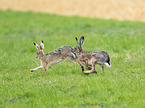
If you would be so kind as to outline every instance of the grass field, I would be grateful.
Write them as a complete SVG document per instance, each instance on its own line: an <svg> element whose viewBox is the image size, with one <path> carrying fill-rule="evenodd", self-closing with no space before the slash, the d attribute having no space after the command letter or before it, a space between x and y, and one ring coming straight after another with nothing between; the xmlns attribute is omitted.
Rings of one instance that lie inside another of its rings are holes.
<svg viewBox="0 0 145 108"><path fill-rule="evenodd" d="M0 11L0 44L1 48L0 53L0 107L3 108L65 108L69 107L76 108L80 107L95 108L144 108L145 106L145 32L145 23L137 22L125 21L105 20L92 18L70 17L47 14L27 12L14 12L9 10L7 11ZM44 52L49 52L63 45L69 45L74 47L77 45L74 37L81 37L83 34L85 37L84 50L103 50L107 51L111 58L112 67L108 68L106 67L104 72L100 72L99 66L96 66L97 74L84 75L76 64L66 61L50 67L44 77L42 68L41 69L32 73L29 70L40 65L40 61L34 58L37 51L32 42L40 43L40 40L44 40L45 45Z"/></svg>

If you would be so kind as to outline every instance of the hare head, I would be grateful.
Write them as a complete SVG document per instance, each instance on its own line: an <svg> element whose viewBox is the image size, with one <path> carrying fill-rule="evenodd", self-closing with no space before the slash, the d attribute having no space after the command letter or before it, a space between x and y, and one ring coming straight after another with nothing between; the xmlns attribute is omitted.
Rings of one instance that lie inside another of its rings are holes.
<svg viewBox="0 0 145 108"><path fill-rule="evenodd" d="M39 59L43 56L44 52L43 53L44 46L44 42L42 41L44 40L40 41L40 46L34 42L33 43L37 49L38 51L35 57Z"/></svg>
<svg viewBox="0 0 145 108"><path fill-rule="evenodd" d="M77 42L77 46L74 48L73 52L77 54L81 52L82 50L83 52L82 46L84 43L84 37L83 35L80 39L80 41L78 41L77 37L75 38Z"/></svg>

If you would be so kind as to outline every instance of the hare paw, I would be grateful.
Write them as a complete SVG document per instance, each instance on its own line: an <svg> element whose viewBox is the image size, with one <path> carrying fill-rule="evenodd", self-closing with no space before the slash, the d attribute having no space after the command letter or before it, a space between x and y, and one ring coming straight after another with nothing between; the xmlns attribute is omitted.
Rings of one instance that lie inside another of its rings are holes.
<svg viewBox="0 0 145 108"><path fill-rule="evenodd" d="M97 75L97 71L93 71L92 73L96 73Z"/></svg>
<svg viewBox="0 0 145 108"><path fill-rule="evenodd" d="M84 73L85 75L89 75L89 73Z"/></svg>
<svg viewBox="0 0 145 108"><path fill-rule="evenodd" d="M33 69L30 69L30 72L33 72Z"/></svg>
<svg viewBox="0 0 145 108"><path fill-rule="evenodd" d="M84 67L82 65L81 68L82 72L84 72Z"/></svg>

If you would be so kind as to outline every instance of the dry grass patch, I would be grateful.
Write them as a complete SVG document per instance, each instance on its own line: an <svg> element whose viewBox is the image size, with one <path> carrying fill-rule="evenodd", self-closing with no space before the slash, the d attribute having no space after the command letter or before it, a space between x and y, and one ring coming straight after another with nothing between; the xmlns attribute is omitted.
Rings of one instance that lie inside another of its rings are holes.
<svg viewBox="0 0 145 108"><path fill-rule="evenodd" d="M110 19L126 20L141 21L145 21L145 0L60 0L62 1L58 0L10 0L12 1L6 0L0 0L0 8L5 10L6 9L18 10L25 11L29 11L42 12L59 14L64 15L74 15L85 16L101 18L108 19L112 18Z"/></svg>

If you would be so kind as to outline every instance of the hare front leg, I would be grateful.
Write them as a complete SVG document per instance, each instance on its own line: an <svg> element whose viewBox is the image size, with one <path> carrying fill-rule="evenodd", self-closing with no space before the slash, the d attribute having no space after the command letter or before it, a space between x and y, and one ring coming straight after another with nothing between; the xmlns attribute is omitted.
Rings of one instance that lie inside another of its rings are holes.
<svg viewBox="0 0 145 108"><path fill-rule="evenodd" d="M43 74L44 76L46 72L48 68L48 67L44 67L43 69L44 69Z"/></svg>
<svg viewBox="0 0 145 108"><path fill-rule="evenodd" d="M88 71L84 71L84 73L97 73L95 70L95 64L92 64L92 69Z"/></svg>
<svg viewBox="0 0 145 108"><path fill-rule="evenodd" d="M86 69L91 70L92 69L88 64L88 60L85 60L85 65Z"/></svg>
<svg viewBox="0 0 145 108"><path fill-rule="evenodd" d="M104 71L104 65L100 65L101 72L102 71Z"/></svg>
<svg viewBox="0 0 145 108"><path fill-rule="evenodd" d="M29 70L32 72L41 68L43 68L43 66L39 66L39 67L32 69Z"/></svg>

